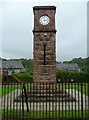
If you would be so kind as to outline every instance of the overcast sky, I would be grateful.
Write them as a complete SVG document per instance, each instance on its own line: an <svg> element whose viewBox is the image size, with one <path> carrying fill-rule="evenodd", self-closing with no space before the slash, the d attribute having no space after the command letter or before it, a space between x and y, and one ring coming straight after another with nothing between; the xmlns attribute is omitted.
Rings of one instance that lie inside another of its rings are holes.
<svg viewBox="0 0 89 120"><path fill-rule="evenodd" d="M53 5L57 7L56 10L56 28L57 32L56 37L56 60L59 61L71 60L73 58L83 57L87 57L87 4L86 0L76 0L81 2L72 2L73 0L70 2L60 2L60 0L3 0L2 4L0 4L0 19L0 26L2 23L2 29L0 27L0 39L3 39L2 40L2 46L0 43L0 48L2 47L2 52L0 51L0 56L4 58L33 58L33 32L32 34L33 26L33 6L49 5ZM2 12L2 16L1 14Z"/></svg>

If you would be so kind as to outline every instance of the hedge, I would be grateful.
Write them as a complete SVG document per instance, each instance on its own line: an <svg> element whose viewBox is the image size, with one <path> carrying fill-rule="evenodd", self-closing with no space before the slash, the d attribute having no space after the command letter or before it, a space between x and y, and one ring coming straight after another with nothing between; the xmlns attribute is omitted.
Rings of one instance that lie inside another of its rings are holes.
<svg viewBox="0 0 89 120"><path fill-rule="evenodd" d="M58 82L80 82L84 83L85 82L89 82L89 78L88 80L89 77L89 74L87 72L83 72L71 71L67 71L57 70L56 73L56 78Z"/></svg>

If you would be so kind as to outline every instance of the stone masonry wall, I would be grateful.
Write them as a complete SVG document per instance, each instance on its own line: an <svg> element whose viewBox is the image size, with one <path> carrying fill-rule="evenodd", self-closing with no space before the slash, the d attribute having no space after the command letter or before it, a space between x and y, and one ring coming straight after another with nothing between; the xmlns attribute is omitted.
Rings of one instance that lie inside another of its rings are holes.
<svg viewBox="0 0 89 120"><path fill-rule="evenodd" d="M55 44L56 40L55 23L55 11L51 6L50 8L46 10L47 9L38 9L34 10L34 28L33 32L34 36L34 82L56 82L56 42ZM50 23L47 25L41 25L39 22L39 18L43 15L45 15L49 16L50 20ZM44 45L46 46L45 49L45 61L46 65L44 65Z"/></svg>

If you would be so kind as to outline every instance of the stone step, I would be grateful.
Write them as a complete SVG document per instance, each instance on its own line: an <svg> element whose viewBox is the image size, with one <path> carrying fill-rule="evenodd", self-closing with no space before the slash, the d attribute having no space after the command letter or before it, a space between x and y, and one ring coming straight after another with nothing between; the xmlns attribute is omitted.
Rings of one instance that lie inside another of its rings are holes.
<svg viewBox="0 0 89 120"><path fill-rule="evenodd" d="M34 90L29 90L28 89L27 94L39 94L44 93L48 94L46 93L51 94L61 94L68 93L64 90L62 91L56 90L51 90L53 89L49 90L45 89L44 90L36 89Z"/></svg>
<svg viewBox="0 0 89 120"><path fill-rule="evenodd" d="M69 94L65 93L67 94L62 93L64 94L54 94L50 93L49 95L49 93L45 94L46 93L43 93L39 94L27 94L28 99L30 97L62 97L60 98L65 97L69 97ZM22 96L25 97L25 95Z"/></svg>
<svg viewBox="0 0 89 120"><path fill-rule="evenodd" d="M31 97L33 98L28 98L28 102L72 102L76 100L70 97L65 97L67 98L63 97L65 98L56 98L50 97L52 98L47 97L41 98L43 97L37 97L39 98L35 97L37 98ZM16 102L21 102L23 100L20 98L15 99L17 100L13 100ZM23 101L26 102L25 99L25 97Z"/></svg>
<svg viewBox="0 0 89 120"><path fill-rule="evenodd" d="M44 89L57 89L57 86L50 84L37 84L33 86L33 89L41 89L39 90Z"/></svg>
<svg viewBox="0 0 89 120"><path fill-rule="evenodd" d="M28 102L37 102L44 101L42 102L49 101L75 101L75 100L71 95L70 97L70 93L69 95L68 93L64 91L52 92L51 93L49 92L50 93L46 92L46 93L39 91L40 92L29 91L26 93L27 95ZM21 96L17 96L17 99L16 97L15 102L21 102L22 98L22 94L19 95ZM25 96L23 93L24 103L25 101Z"/></svg>
<svg viewBox="0 0 89 120"><path fill-rule="evenodd" d="M50 97L54 98L52 97L57 98L67 98L68 97L69 98L71 96L67 95L63 96L55 95L50 94L52 95L43 94L45 95L30 95L26 97L28 98L41 98ZM18 97L16 98L22 98L22 95ZM26 96L23 96L24 99L25 97Z"/></svg>

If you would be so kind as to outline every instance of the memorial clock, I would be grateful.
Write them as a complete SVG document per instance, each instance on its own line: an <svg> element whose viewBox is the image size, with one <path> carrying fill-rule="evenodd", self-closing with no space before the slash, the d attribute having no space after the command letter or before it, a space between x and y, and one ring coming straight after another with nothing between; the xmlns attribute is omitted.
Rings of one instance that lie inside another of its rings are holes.
<svg viewBox="0 0 89 120"><path fill-rule="evenodd" d="M35 6L34 8L33 6L34 20L34 27L33 32L34 44L34 48L33 46L34 50L33 50L34 52L34 82L56 82L56 38L55 21L55 17L56 7L54 6Z"/></svg>

